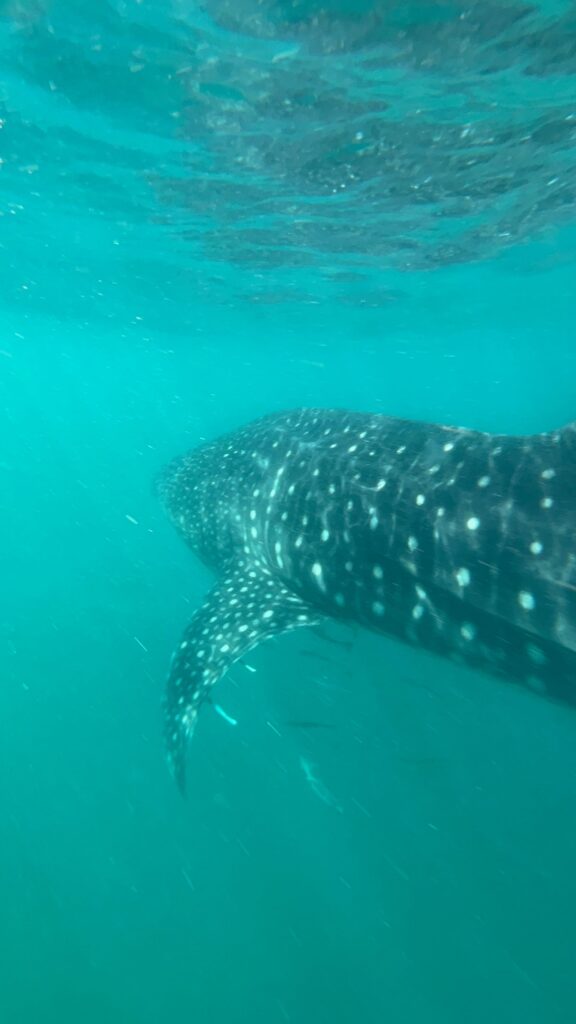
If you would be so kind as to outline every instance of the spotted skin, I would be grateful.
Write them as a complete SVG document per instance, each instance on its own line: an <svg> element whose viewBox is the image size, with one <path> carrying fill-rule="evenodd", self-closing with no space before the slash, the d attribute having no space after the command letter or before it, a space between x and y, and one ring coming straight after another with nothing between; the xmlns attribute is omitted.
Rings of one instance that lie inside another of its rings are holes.
<svg viewBox="0 0 576 1024"><path fill-rule="evenodd" d="M576 423L554 433L522 437L509 437L348 411L307 409L268 416L175 461L162 476L158 487L171 519L187 543L219 576L219 582L193 617L172 662L165 706L167 744L171 767L181 789L185 787L185 750L203 700L235 660L268 637L330 617L348 620L531 687L552 698L576 705Z"/></svg>

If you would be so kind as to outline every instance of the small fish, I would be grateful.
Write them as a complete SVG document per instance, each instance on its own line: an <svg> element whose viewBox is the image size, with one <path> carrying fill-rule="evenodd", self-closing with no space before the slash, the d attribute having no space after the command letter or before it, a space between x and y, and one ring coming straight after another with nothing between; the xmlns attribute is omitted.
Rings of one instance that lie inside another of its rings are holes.
<svg viewBox="0 0 576 1024"><path fill-rule="evenodd" d="M297 652L301 655L306 657L324 662L330 665L334 665L335 664L334 660L323 654L313 650L305 649L301 649Z"/></svg>
<svg viewBox="0 0 576 1024"><path fill-rule="evenodd" d="M328 723L312 720L297 720L289 720L285 722L286 726L295 728L306 729L332 729L335 727Z"/></svg>
<svg viewBox="0 0 576 1024"><path fill-rule="evenodd" d="M206 702L211 705L219 716L223 718L226 722L232 726L238 726L238 720L233 717L226 712L221 705L213 701L211 697L207 697Z"/></svg>
<svg viewBox="0 0 576 1024"><path fill-rule="evenodd" d="M312 631L323 640L346 650L351 651L354 647L354 642L350 640L342 640L334 637L321 627L313 627Z"/></svg>
<svg viewBox="0 0 576 1024"><path fill-rule="evenodd" d="M302 756L300 758L300 766L305 776L305 778L315 795L327 805L333 808L340 813L343 813L343 807L340 805L335 797L315 773L315 765Z"/></svg>
<svg viewBox="0 0 576 1024"><path fill-rule="evenodd" d="M238 720L229 715L219 704L213 703L214 710L216 711L218 715L224 719L227 723L233 726L238 726Z"/></svg>

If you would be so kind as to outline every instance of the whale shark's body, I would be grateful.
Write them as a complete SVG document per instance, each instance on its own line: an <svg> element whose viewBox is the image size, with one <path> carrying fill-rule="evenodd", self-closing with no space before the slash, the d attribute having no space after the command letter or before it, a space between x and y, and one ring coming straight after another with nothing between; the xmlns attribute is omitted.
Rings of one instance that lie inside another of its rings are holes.
<svg viewBox="0 0 576 1024"><path fill-rule="evenodd" d="M184 790L186 747L203 701L231 664L264 639L329 617L351 621L524 684L554 698L576 705L576 423L549 434L509 437L348 411L303 409L267 417L191 452L168 467L160 481L160 492L174 524L195 553L218 574L218 582L190 622L171 664L166 703L166 733L170 764L180 787Z"/></svg>

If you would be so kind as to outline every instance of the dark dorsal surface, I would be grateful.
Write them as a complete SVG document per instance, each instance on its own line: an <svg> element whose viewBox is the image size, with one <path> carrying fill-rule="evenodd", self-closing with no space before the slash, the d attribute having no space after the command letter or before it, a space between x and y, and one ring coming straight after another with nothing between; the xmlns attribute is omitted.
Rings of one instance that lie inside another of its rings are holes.
<svg viewBox="0 0 576 1024"><path fill-rule="evenodd" d="M346 411L311 409L271 415L196 450L169 466L159 486L170 516L189 546L231 586L229 608L222 596L216 616L209 602L203 607L211 612L201 634L194 619L172 670L168 704L170 737L191 731L203 694L242 652L266 636L328 616L349 619L447 655L457 654L470 663L543 689L551 695L576 702L576 425L549 434L510 437ZM200 636L211 641L202 685L198 681L197 650ZM275 593L268 607L262 593Z"/></svg>

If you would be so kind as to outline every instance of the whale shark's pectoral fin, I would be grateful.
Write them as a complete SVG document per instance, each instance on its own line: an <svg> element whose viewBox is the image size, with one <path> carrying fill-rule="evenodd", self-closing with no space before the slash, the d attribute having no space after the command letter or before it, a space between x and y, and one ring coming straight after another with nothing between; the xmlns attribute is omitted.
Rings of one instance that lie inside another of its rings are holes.
<svg viewBox="0 0 576 1024"><path fill-rule="evenodd" d="M223 676L233 663L266 639L301 626L315 625L324 617L262 568L251 565L235 571L219 582L193 616L174 655L168 680L165 707L165 725L169 764L181 791L185 792L187 743L193 732L201 704L208 696L213 685Z"/></svg>

